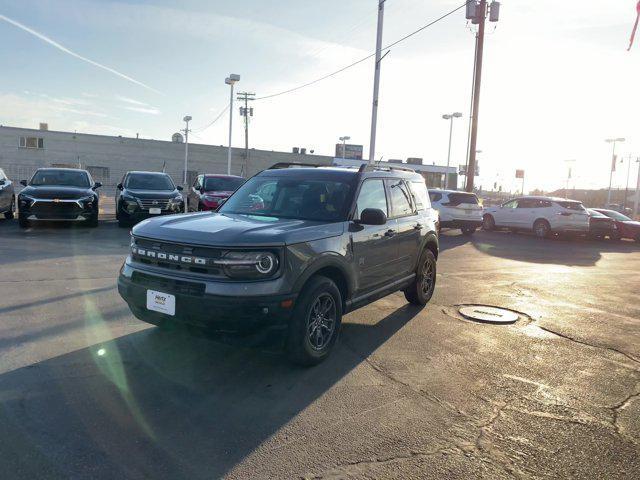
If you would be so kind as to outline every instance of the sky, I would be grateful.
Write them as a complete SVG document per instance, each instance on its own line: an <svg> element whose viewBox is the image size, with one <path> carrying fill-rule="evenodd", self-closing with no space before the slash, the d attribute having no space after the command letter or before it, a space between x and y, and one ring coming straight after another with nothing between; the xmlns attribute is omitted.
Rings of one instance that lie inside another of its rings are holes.
<svg viewBox="0 0 640 480"><path fill-rule="evenodd" d="M207 128L229 103L229 88L223 81L231 72L242 75L236 91L254 92L260 97L286 90L319 78L374 52L378 0L242 0L120 1L100 0L0 0L0 60L4 66L0 82L0 124L36 128L39 122L48 122L50 129L167 140L184 125L183 116L193 116L191 142L227 145L229 113ZM490 189L496 182L506 190L520 189L514 170L525 169L525 190L564 188L569 165L572 169L571 188L607 188L612 147L604 139L623 136L627 141L617 147L620 158L640 156L637 115L640 104L640 41L630 53L626 51L635 16L635 0L616 0L605 4L591 0L503 0L500 22L487 25L478 140L480 174L476 184ZM391 49L382 62L376 157L384 159L422 157L425 163L446 164L449 126L441 115L459 111L465 115L454 123L451 165L465 163L473 63L474 33L460 11ZM286 95L254 102L255 115L250 124L250 147L286 151L297 146L332 156L339 136L347 135L368 152L374 63L372 58L329 79ZM383 44L388 44L462 4L463 0L386 0ZM628 164L621 164L614 173L613 187L625 187ZM233 146L245 145L236 103ZM631 177L634 184L638 164L632 163Z"/></svg>

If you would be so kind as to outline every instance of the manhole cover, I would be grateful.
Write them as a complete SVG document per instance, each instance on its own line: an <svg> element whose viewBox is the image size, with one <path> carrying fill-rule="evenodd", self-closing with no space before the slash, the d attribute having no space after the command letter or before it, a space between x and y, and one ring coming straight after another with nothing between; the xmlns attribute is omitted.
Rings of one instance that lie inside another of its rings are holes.
<svg viewBox="0 0 640 480"><path fill-rule="evenodd" d="M504 324L516 322L519 318L518 314L512 311L504 309L493 307L477 305L478 306L466 306L459 309L459 313L463 316L468 319L482 322Z"/></svg>

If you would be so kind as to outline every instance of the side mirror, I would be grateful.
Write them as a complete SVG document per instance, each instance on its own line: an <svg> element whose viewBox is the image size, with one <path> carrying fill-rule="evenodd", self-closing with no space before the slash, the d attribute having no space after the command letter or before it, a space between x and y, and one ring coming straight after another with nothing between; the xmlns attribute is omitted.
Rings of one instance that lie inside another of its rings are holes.
<svg viewBox="0 0 640 480"><path fill-rule="evenodd" d="M102 183L100 182L95 182L93 188L93 190L95 190L101 187L102 185Z"/></svg>
<svg viewBox="0 0 640 480"><path fill-rule="evenodd" d="M387 216L382 210L373 208L367 208L362 211L359 221L356 222L363 225L385 225L387 221Z"/></svg>
<svg viewBox="0 0 640 480"><path fill-rule="evenodd" d="M0 185L5 185L6 181L5 179L0 179Z"/></svg>
<svg viewBox="0 0 640 480"><path fill-rule="evenodd" d="M26 187L28 185L27 180L22 180L21 179L20 184Z"/></svg>
<svg viewBox="0 0 640 480"><path fill-rule="evenodd" d="M183 189L183 187L179 185L177 187L176 185L176 189L179 191L182 191Z"/></svg>
<svg viewBox="0 0 640 480"><path fill-rule="evenodd" d="M121 183L119 184L118 184L116 188L119 190L123 190L123 184Z"/></svg>

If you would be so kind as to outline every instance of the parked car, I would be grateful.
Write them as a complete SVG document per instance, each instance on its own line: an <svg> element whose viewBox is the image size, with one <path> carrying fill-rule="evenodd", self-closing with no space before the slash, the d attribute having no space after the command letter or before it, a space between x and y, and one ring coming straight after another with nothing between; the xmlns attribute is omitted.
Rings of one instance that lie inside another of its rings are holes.
<svg viewBox="0 0 640 480"><path fill-rule="evenodd" d="M150 217L184 212L184 202L181 194L182 186L176 186L169 174L158 172L132 171L126 173L121 182L117 186L115 199L116 211L116 216L119 226L125 227Z"/></svg>
<svg viewBox="0 0 640 480"><path fill-rule="evenodd" d="M475 232L477 228L481 227L483 222L483 210L476 194L458 191L446 190L432 190L429 194L432 207L438 211L440 219L440 226L446 228L460 229L464 234L471 235Z"/></svg>
<svg viewBox="0 0 640 480"><path fill-rule="evenodd" d="M2 169L0 169L0 214L4 215L5 219L13 219L15 210L15 195L13 183L6 175Z"/></svg>
<svg viewBox="0 0 640 480"><path fill-rule="evenodd" d="M213 210L217 209L223 200L225 200L244 183L245 179L237 176L201 174L197 176L187 196L187 211L198 211Z"/></svg>
<svg viewBox="0 0 640 480"><path fill-rule="evenodd" d="M161 327L178 321L218 331L242 333L264 328L278 329L286 334L286 348L292 361L306 365L317 364L328 356L338 337L342 315L399 290L412 304L425 305L431 298L435 287L438 239L424 178L413 171L362 166L359 170L333 167L305 168L285 168L280 164L251 178L231 196L216 213L197 213L180 217L152 219L133 227L130 253L121 269L118 281L119 292L137 318Z"/></svg>
<svg viewBox="0 0 640 480"><path fill-rule="evenodd" d="M32 220L65 221L81 221L92 227L98 227L99 197L95 190L101 186L100 182L94 183L88 171L79 169L65 168L39 168L30 179L19 182L25 187L18 195L19 223L20 227L27 228Z"/></svg>
<svg viewBox="0 0 640 480"><path fill-rule="evenodd" d="M593 238L598 239L602 239L606 237L613 238L617 238L618 234L616 223L609 217L593 209L587 209L589 216L589 235Z"/></svg>
<svg viewBox="0 0 640 480"><path fill-rule="evenodd" d="M617 230L617 234L612 238L617 239L628 238L640 242L640 222L633 220L625 215L615 211L606 209L593 209L596 211L612 219L615 223Z"/></svg>
<svg viewBox="0 0 640 480"><path fill-rule="evenodd" d="M483 217L483 229L492 230L496 228L507 228L514 230L533 231L537 237L544 238L553 233L572 233L589 234L589 215L581 202L577 201L550 197L536 196L522 196L508 201L497 207L486 208Z"/></svg>

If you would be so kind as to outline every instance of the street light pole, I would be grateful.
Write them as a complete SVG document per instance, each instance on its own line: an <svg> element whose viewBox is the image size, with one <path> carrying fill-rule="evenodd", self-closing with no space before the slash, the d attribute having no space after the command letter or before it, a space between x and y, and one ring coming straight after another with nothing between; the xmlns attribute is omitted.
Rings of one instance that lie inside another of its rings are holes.
<svg viewBox="0 0 640 480"><path fill-rule="evenodd" d="M610 178L607 197L607 205L604 207L608 208L611 202L611 198L612 178L615 167L616 158L615 153L616 145L619 141L621 143L625 141L625 138L612 138L604 140L608 143L613 143L612 152L612 156L610 172Z"/></svg>
<svg viewBox="0 0 640 480"><path fill-rule="evenodd" d="M568 199L568 192L569 182L572 176L572 172L571 167L569 164L575 162L575 160L571 159L569 160L564 160L567 164L568 168L565 190L565 199Z"/></svg>
<svg viewBox="0 0 640 480"><path fill-rule="evenodd" d="M338 138L340 139L338 140L342 141L342 147L343 145L342 154L342 158L343 162L345 160L346 152L346 141L350 140L352 138L349 136L343 136Z"/></svg>
<svg viewBox="0 0 640 480"><path fill-rule="evenodd" d="M235 74L231 74L225 79L225 83L230 86L230 94L229 117L229 141L228 145L227 168L227 174L231 176L231 168L232 146L232 139L233 117L234 90L234 84L240 81L240 75Z"/></svg>
<svg viewBox="0 0 640 480"><path fill-rule="evenodd" d="M454 118L461 118L463 115L459 112L454 112L456 113L442 115L442 118L450 121L450 129L448 149L447 165L447 169L445 173L445 177L444 190L448 189L448 184L449 176L448 171L450 166L451 148L452 144L453 122Z"/></svg>
<svg viewBox="0 0 640 480"><path fill-rule="evenodd" d="M190 131L189 127L189 123L192 119L192 117L188 115L183 118L185 122L185 127L184 131L185 135L185 153L184 168L183 185L186 191L187 186L188 160L188 136Z"/></svg>
<svg viewBox="0 0 640 480"><path fill-rule="evenodd" d="M630 154L628 158L628 170L625 187L625 194L623 202L623 212L626 212L627 202L628 191L630 175L632 159L632 155Z"/></svg>
<svg viewBox="0 0 640 480"><path fill-rule="evenodd" d="M640 196L640 157L636 159L636 163L638 163L638 176L636 189L636 193L634 201L634 218L638 216L639 212Z"/></svg>
<svg viewBox="0 0 640 480"><path fill-rule="evenodd" d="M375 160L375 148L376 138L377 116L380 80L381 54L383 34L384 6L385 0L379 0L378 7L377 39L376 42L375 66L374 77L374 86L372 108L371 133L370 138L369 159L369 163L373 163Z"/></svg>

